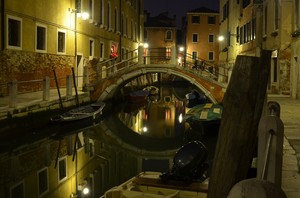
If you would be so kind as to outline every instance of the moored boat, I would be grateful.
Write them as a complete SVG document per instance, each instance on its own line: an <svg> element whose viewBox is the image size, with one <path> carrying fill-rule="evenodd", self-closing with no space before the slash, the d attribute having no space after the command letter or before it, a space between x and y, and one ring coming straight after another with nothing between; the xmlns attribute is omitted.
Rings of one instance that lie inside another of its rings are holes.
<svg viewBox="0 0 300 198"><path fill-rule="evenodd" d="M165 198L194 198L192 197L202 198L207 197L208 187L208 180L205 174L208 166L206 162L206 158L208 152L205 146L199 141L192 141L181 147L175 155L173 161L173 166L170 172L165 173L155 172L143 172L120 185L109 190L105 193L104 197L108 198L115 197L115 198L122 197L134 197Z"/></svg>
<svg viewBox="0 0 300 198"><path fill-rule="evenodd" d="M194 107L195 106L200 104L204 104L206 102L206 98L205 94L201 93L197 92L199 91L194 90L193 91L185 95L186 98L188 102L187 107L190 108Z"/></svg>
<svg viewBox="0 0 300 198"><path fill-rule="evenodd" d="M193 130L195 130L199 131L203 134L210 131L218 131L219 129L220 124L222 116L223 107L219 104L206 103L206 104L197 105L193 107L188 111L184 117L184 119L190 126Z"/></svg>
<svg viewBox="0 0 300 198"><path fill-rule="evenodd" d="M80 120L89 118L94 119L100 115L101 115L103 110L105 106L105 103L103 102L95 102L97 103L93 103L83 106L72 109L71 110L59 115L52 117L51 120L52 122L57 123L68 122Z"/></svg>
<svg viewBox="0 0 300 198"><path fill-rule="evenodd" d="M128 98L129 102L136 103L144 102L146 101L149 94L149 91L147 90L139 90L129 93Z"/></svg>

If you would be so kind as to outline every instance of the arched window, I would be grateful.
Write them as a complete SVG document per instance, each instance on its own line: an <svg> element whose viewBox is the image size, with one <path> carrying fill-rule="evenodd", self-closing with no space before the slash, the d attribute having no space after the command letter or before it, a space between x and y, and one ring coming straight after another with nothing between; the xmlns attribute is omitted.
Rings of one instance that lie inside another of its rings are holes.
<svg viewBox="0 0 300 198"><path fill-rule="evenodd" d="M171 30L167 30L165 34L165 40L172 40L172 31Z"/></svg>
<svg viewBox="0 0 300 198"><path fill-rule="evenodd" d="M121 17L121 21L120 26L121 24L121 34L124 34L124 14L122 11Z"/></svg>
<svg viewBox="0 0 300 198"><path fill-rule="evenodd" d="M100 17L99 19L100 21L99 20L100 24L104 25L104 13L103 0L100 0Z"/></svg>
<svg viewBox="0 0 300 198"><path fill-rule="evenodd" d="M118 30L118 21L117 8L115 8L114 13L114 31L117 32Z"/></svg>
<svg viewBox="0 0 300 198"><path fill-rule="evenodd" d="M108 31L111 27L111 13L110 2L108 2L107 7L107 25Z"/></svg>

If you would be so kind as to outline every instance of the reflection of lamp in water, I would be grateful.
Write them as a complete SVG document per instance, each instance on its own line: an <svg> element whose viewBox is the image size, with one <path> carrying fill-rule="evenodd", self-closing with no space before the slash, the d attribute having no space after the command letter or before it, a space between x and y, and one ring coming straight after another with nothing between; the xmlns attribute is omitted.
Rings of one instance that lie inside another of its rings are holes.
<svg viewBox="0 0 300 198"><path fill-rule="evenodd" d="M182 124L183 118L183 116L181 112L178 119L180 124L181 122Z"/></svg>

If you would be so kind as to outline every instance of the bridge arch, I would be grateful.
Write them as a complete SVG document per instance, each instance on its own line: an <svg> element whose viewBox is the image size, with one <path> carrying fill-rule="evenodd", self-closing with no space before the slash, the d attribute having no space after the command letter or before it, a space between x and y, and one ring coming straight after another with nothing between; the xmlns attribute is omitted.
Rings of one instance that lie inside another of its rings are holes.
<svg viewBox="0 0 300 198"><path fill-rule="evenodd" d="M100 89L104 90L99 92L93 97L99 100L106 100L113 97L114 94L119 87L125 84L131 80L142 75L149 73L163 73L172 74L176 76L179 76L195 85L214 103L221 103L226 89L223 85L217 82L206 76L198 75L189 71L190 70L185 70L181 67L172 65L139 65L129 70L122 74L120 74L114 77L109 79L110 83L100 83L103 84L107 84L107 86ZM99 89L96 86L95 89Z"/></svg>

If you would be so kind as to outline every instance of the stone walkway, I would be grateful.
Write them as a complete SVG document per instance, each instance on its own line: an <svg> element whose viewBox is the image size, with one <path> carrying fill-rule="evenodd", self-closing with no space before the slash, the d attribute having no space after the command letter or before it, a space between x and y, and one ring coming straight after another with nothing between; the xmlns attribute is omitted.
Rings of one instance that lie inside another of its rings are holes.
<svg viewBox="0 0 300 198"><path fill-rule="evenodd" d="M300 198L300 176L299 171L300 149L300 100L296 100L289 97L269 96L267 101L275 101L279 103L281 108L281 116L280 114L281 119L284 124L284 137L285 135L284 144L283 158L282 175L282 188L286 194L288 198Z"/></svg>

